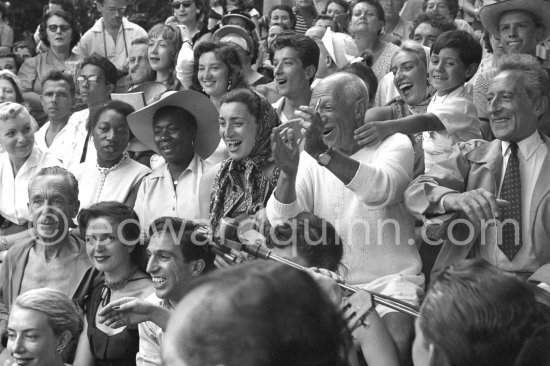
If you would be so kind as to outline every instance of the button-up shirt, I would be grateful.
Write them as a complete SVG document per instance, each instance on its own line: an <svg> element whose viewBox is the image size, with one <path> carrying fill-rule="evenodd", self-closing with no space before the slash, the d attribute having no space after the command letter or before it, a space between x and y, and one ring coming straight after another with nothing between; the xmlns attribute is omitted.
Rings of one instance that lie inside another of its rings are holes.
<svg viewBox="0 0 550 366"><path fill-rule="evenodd" d="M25 162L21 167L15 176L13 170L8 153L4 152L0 153L0 213L3 217L12 222L19 225L25 224L30 218L28 207L28 186L30 181L34 174L44 167L59 165L59 161L50 154L42 152L36 145Z"/></svg>
<svg viewBox="0 0 550 366"><path fill-rule="evenodd" d="M535 254L531 236L530 211L535 185L541 170L542 165L547 153L547 148L542 139L537 131L527 138L518 143L518 154L521 182L521 237L522 247L511 262L507 258L497 245L497 229L496 225L488 226L486 233L486 245L480 245L482 257L488 260L493 264L502 269L507 271L526 272L535 272L539 267ZM502 141L502 152L503 156L502 175L499 184L498 197L500 197L503 182L507 164L511 153L510 142Z"/></svg>
<svg viewBox="0 0 550 366"><path fill-rule="evenodd" d="M116 40L104 29L103 18L100 18L82 37L80 41L73 50L74 53L85 58L95 54L108 58L119 70L123 69L128 57L129 50L133 41L138 38L147 37L147 32L139 26L123 18L122 23L117 35Z"/></svg>
<svg viewBox="0 0 550 366"><path fill-rule="evenodd" d="M188 167L180 174L175 183L168 168L168 163L155 170L148 176L143 179L141 186L138 192L134 208L139 218L143 230L146 232L155 219L165 216L169 216L193 220L201 219L199 199L199 190L201 179L209 164L205 162L195 154Z"/></svg>

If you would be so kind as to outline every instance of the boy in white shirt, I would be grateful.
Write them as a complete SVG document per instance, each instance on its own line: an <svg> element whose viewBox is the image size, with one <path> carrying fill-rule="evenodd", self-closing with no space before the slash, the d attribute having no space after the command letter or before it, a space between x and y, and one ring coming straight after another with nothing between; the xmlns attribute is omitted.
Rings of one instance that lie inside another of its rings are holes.
<svg viewBox="0 0 550 366"><path fill-rule="evenodd" d="M482 138L476 109L473 103L471 94L465 90L464 84L475 74L481 60L482 52L481 46L469 33L459 30L443 32L433 44L430 52L429 73L429 82L436 91L427 109L427 113L413 115L398 119L381 122L377 121L367 123L355 131L355 137L362 146L377 143L393 133L413 134L419 132L423 132L423 144L426 172L430 169L432 165L447 158L452 150L452 146L458 142L478 138Z"/></svg>

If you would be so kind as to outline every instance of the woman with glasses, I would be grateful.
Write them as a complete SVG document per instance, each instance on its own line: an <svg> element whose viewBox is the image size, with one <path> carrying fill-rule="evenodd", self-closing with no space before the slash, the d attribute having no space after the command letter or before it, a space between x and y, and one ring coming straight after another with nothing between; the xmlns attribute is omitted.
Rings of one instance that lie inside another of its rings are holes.
<svg viewBox="0 0 550 366"><path fill-rule="evenodd" d="M55 70L60 71L65 71L74 74L80 58L70 50L80 41L80 33L75 20L71 14L62 10L58 10L53 12L48 12L44 16L40 32L41 39L44 45L48 47L47 51L27 60L21 65L18 76L21 80L22 90L26 101L30 104L31 112L39 122L44 122L46 117L43 111L40 96L42 92L42 81L48 73Z"/></svg>
<svg viewBox="0 0 550 366"><path fill-rule="evenodd" d="M166 20L165 24L178 25L182 25L186 27L190 37L191 44L194 45L199 39L208 41L211 35L207 28L207 15L209 11L208 2L203 0L174 0L170 3L173 10L173 16L171 16Z"/></svg>
<svg viewBox="0 0 550 366"><path fill-rule="evenodd" d="M124 297L133 297L144 298L153 292L151 277L145 273L147 262L146 247L140 241L140 225L135 211L122 203L110 201L94 204L89 208L81 211L78 217L78 221L81 234L85 237L86 249L89 258L96 269L104 273L105 281L94 287L86 303L84 329L84 336L80 338L74 362L77 366L101 366L105 365L114 366L125 366L136 365L136 354L139 349L139 336L137 327L128 327L113 329L97 322L96 317L97 312L111 302Z"/></svg>

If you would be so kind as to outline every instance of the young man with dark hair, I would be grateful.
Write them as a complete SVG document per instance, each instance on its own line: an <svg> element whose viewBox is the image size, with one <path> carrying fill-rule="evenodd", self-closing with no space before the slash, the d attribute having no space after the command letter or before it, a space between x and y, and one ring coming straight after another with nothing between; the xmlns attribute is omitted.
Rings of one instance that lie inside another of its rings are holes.
<svg viewBox="0 0 550 366"><path fill-rule="evenodd" d="M215 255L207 250L206 244L199 241L197 233L198 224L173 217L162 217L155 220L149 230L150 239L147 250L150 255L146 271L151 275L156 292L145 300L136 298L125 298L111 303L98 313L107 326L118 327L134 325L138 324L140 339L139 352L136 357L137 366L150 365L162 365L161 345L168 320L175 306L183 297L190 283L195 277L208 273L214 269L214 261Z"/></svg>
<svg viewBox="0 0 550 366"><path fill-rule="evenodd" d="M278 93L282 96L277 102L272 104L282 122L285 122L294 118L294 111L298 109L301 105L308 105L311 97L311 92L310 88L315 76L319 60L320 51L316 42L312 39L304 35L295 33L289 34L284 32L273 41L272 46L274 53L273 61L275 81Z"/></svg>

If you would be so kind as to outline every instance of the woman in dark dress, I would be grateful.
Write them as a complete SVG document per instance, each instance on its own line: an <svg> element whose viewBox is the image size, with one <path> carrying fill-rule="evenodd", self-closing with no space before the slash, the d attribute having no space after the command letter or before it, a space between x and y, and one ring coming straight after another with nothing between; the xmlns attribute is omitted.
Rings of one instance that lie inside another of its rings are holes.
<svg viewBox="0 0 550 366"><path fill-rule="evenodd" d="M131 366L136 365L136 354L139 349L139 336L137 327L113 329L97 322L96 313L112 301L124 297L134 297L145 298L153 292L152 281L145 271L147 260L146 247L140 243L140 228L137 215L132 209L121 203L114 202L101 202L81 211L78 217L79 228L85 238L87 253L94 267L104 273L105 281L94 288L86 303L86 314L84 330L79 342L74 364L81 366Z"/></svg>

